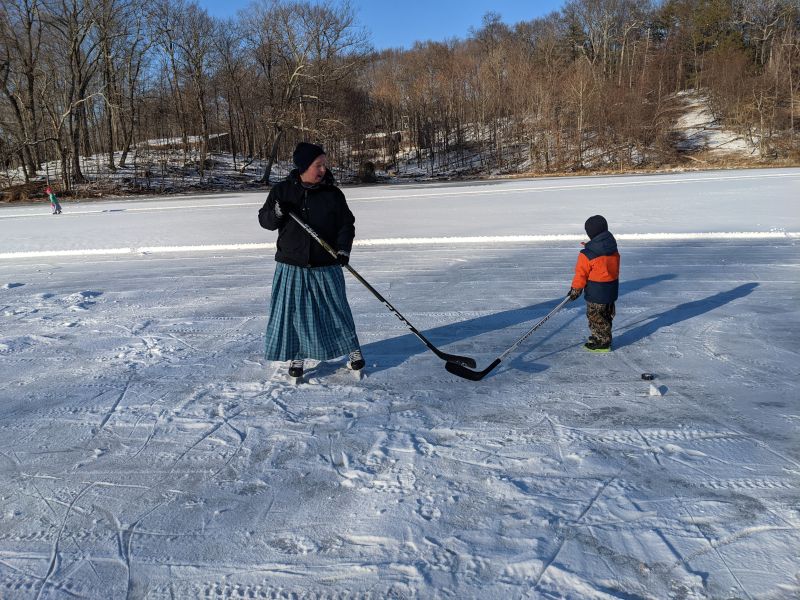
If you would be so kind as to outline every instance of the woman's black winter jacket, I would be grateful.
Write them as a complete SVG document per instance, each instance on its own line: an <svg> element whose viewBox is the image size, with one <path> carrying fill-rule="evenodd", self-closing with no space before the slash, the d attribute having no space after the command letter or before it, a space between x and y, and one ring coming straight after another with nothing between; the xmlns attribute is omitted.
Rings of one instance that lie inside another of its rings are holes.
<svg viewBox="0 0 800 600"><path fill-rule="evenodd" d="M283 263L304 267L328 266L337 264L337 260L332 256L290 217L285 212L279 219L275 212L275 203L280 203L281 207L287 207L306 223L335 250L350 253L355 235L355 219L346 202L345 196L335 184L331 174L327 171L321 183L311 188L303 187L298 172L295 168L286 179L273 187L259 213L259 222L262 227L271 230L279 230L275 260Z"/></svg>

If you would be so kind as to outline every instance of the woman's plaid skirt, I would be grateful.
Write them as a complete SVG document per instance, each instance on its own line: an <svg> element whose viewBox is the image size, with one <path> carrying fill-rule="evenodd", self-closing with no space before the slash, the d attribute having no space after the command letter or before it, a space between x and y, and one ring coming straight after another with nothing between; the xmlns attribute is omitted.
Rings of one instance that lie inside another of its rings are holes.
<svg viewBox="0 0 800 600"><path fill-rule="evenodd" d="M265 359L273 361L304 359L329 360L346 354L360 348L351 311L347 300L344 277L341 267L337 265L324 267L304 268L277 262L273 281L270 314L266 332Z"/></svg>

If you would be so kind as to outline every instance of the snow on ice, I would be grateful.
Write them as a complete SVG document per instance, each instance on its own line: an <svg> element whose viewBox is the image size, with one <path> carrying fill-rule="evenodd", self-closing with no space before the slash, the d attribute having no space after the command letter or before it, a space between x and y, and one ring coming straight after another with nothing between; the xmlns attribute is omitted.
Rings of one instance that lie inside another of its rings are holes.
<svg viewBox="0 0 800 600"><path fill-rule="evenodd" d="M357 281L348 277L348 291L370 374L359 382L345 371L344 359L312 365L303 384L292 386L284 366L261 359L273 263L274 233L259 229L256 218L263 192L126 201L65 202L62 216L50 215L47 206L1 207L0 225L0 598L687 598L792 598L800 595L800 472L798 368L800 234L799 169L348 188L346 193L358 222L352 265L441 350L474 357L482 370L558 303L568 288L586 217L602 212L620 241L622 274L613 353L598 356L581 350L587 331L582 299L566 306L480 383L457 378Z"/></svg>

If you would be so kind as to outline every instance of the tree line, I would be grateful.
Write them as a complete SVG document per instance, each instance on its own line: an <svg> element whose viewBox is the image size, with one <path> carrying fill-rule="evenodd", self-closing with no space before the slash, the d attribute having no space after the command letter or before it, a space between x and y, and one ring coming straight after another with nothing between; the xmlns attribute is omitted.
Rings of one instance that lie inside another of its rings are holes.
<svg viewBox="0 0 800 600"><path fill-rule="evenodd" d="M523 167L528 173L578 170L602 164L623 168L664 164L676 159L675 124L682 92L695 89L705 95L714 115L757 147L760 158L797 157L800 72L800 0L568 0L553 14L508 26L492 12L464 39L417 43L409 50L373 50L368 33L348 1L256 0L233 19L215 19L193 1L173 0L0 0L0 167L20 170L26 181L41 175L48 161L57 161L64 188L86 182L84 158L101 155L108 174L138 161L151 166L155 159L145 151L148 140L167 140L203 178L214 139L222 139L240 168L257 159L263 166L262 180L268 183L275 160L287 156L298 139L322 142L336 163L355 170L368 161L392 170L402 152L430 171L445 168L478 173Z"/></svg>

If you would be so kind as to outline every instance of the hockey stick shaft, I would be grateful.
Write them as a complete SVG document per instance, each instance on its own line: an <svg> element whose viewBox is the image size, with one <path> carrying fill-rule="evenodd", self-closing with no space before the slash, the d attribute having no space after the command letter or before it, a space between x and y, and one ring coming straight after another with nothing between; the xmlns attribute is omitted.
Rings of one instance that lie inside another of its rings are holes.
<svg viewBox="0 0 800 600"><path fill-rule="evenodd" d="M565 304L571 300L568 294L560 303L521 337L517 341L490 364L487 368L482 371L476 371L454 362L447 362L446 369L450 372L460 377L474 381L477 381L482 379L495 368L512 352L523 342L555 314L562 309Z"/></svg>
<svg viewBox="0 0 800 600"><path fill-rule="evenodd" d="M441 359L460 366L474 368L476 364L473 358L446 353L441 351L436 347L421 333L392 305L351 266L348 264L344 267L399 319L424 345ZM295 214L290 211L289 216L295 220L303 229L331 255L336 258L338 253L308 225Z"/></svg>
<svg viewBox="0 0 800 600"><path fill-rule="evenodd" d="M497 358L502 361L532 334L561 309L569 300L569 296L566 296L560 303L527 332L516 342Z"/></svg>

